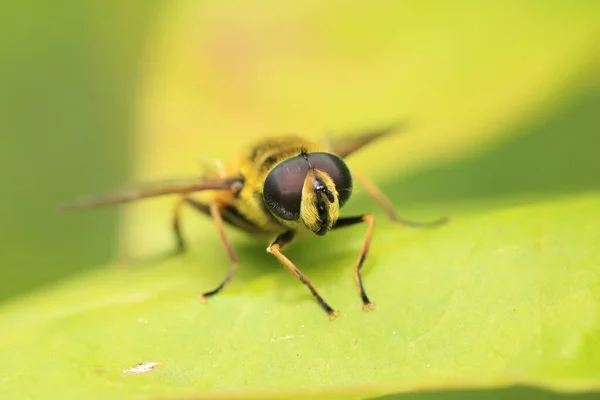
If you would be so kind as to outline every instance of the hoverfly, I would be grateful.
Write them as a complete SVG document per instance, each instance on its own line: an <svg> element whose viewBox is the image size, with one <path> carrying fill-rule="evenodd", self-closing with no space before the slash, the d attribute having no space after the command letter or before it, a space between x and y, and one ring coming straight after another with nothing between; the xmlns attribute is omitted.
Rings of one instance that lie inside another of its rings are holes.
<svg viewBox="0 0 600 400"><path fill-rule="evenodd" d="M140 199L170 194L178 194L173 210L172 225L179 251L186 249L180 226L180 213L183 205L188 205L213 219L231 264L222 282L215 288L200 295L203 301L221 291L231 279L240 263L223 226L225 222L253 236L270 242L267 250L307 287L331 320L339 314L323 298L310 280L282 251L293 239L312 233L323 237L329 231L363 223L367 223L367 231L357 260L354 266L354 276L365 311L375 307L367 295L362 281L361 270L369 249L374 228L375 216L370 213L340 218L340 210L348 201L353 191L353 178L357 179L365 189L383 209L391 220L411 227L435 227L447 222L447 217L433 222L414 222L399 218L390 202L378 188L363 176L351 173L344 159L351 154L372 142L399 130L395 125L365 132L325 144L316 143L297 136L287 136L262 140L244 149L232 163L209 176L137 187L121 192L100 196L86 198L62 208L79 209L130 202ZM190 195L200 191L210 191L209 201L199 201Z"/></svg>

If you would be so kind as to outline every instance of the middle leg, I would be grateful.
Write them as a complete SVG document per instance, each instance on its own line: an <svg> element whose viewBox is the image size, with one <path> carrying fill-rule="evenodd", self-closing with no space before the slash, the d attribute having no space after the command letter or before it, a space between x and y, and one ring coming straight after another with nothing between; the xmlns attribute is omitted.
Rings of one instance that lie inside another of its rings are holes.
<svg viewBox="0 0 600 400"><path fill-rule="evenodd" d="M177 243L177 248L178 252L184 251L186 247L181 230L180 221L182 205L189 204L197 210L212 217L220 236L220 238L231 261L231 265L225 277L219 285L214 289L203 293L199 298L205 303L208 297L212 296L220 292L232 277L239 264L239 260L226 234L221 214L219 205L215 203L208 205L197 201L187 196L181 196L178 200L174 208L172 220L172 224Z"/></svg>
<svg viewBox="0 0 600 400"><path fill-rule="evenodd" d="M210 205L210 212L216 225L222 242L231 261L231 265L225 277L219 285L214 289L206 292L201 295L201 301L206 302L208 297L212 296L220 292L228 282L229 282L238 266L239 262L238 258L225 232L222 218L220 213L218 204L214 203Z"/></svg>

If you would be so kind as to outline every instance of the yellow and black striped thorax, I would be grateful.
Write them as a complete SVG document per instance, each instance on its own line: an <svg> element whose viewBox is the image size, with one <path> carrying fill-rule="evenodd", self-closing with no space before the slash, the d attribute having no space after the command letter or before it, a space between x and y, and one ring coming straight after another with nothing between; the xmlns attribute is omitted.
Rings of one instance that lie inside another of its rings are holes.
<svg viewBox="0 0 600 400"><path fill-rule="evenodd" d="M283 137L268 139L258 143L250 148L246 156L253 169L255 169L257 177L264 178L266 175L274 166L287 159L305 153L323 151L323 147L318 144L296 136Z"/></svg>

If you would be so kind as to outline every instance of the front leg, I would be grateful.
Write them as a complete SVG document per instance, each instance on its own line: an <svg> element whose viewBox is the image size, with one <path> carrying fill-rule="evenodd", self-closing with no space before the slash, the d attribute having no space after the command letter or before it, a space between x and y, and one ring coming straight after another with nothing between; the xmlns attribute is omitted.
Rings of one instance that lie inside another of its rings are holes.
<svg viewBox="0 0 600 400"><path fill-rule="evenodd" d="M329 316L329 320L333 320L339 313L332 308L320 295L312 283L286 256L281 253L281 248L292 241L295 235L294 231L289 231L282 234L267 248L267 252L274 255L279 261L303 283L307 286L320 305Z"/></svg>
<svg viewBox="0 0 600 400"><path fill-rule="evenodd" d="M363 301L363 310L367 311L371 309L375 308L375 304L370 301L365 290L360 272L369 250L374 228L375 217L371 214L360 215L362 216L340 218L333 227L332 229L337 229L356 224L366 222L368 226L362 248L354 268L354 274L362 301Z"/></svg>

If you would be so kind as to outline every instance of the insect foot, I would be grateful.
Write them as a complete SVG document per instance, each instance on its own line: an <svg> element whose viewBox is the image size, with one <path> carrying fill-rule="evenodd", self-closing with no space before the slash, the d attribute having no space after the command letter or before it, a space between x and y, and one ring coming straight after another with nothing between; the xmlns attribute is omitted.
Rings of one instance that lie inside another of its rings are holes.
<svg viewBox="0 0 600 400"><path fill-rule="evenodd" d="M366 304L363 307L363 311L369 311L374 309L375 308L375 304L370 302Z"/></svg>
<svg viewBox="0 0 600 400"><path fill-rule="evenodd" d="M202 294L198 296L198 298L201 302L206 304L207 302L208 296L206 294Z"/></svg>

